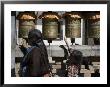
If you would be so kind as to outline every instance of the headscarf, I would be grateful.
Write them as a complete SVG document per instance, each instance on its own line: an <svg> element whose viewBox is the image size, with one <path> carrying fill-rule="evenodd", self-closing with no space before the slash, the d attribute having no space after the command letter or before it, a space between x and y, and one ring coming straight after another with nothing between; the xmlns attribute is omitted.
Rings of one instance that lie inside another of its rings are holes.
<svg viewBox="0 0 110 87"><path fill-rule="evenodd" d="M43 37L41 32L39 31L41 30L35 29L33 30L31 30L28 35L28 43L32 46L37 46L42 50L45 55L45 57L48 57L47 52L46 46L45 45L43 41Z"/></svg>

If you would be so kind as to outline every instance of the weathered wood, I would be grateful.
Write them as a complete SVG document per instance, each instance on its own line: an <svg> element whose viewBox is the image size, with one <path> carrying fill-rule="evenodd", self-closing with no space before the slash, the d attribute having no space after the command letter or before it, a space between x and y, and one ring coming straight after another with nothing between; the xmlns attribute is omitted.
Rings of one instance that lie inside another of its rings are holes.
<svg viewBox="0 0 110 87"><path fill-rule="evenodd" d="M76 46L72 46L70 47L74 50L78 50L82 52L84 57L91 56L100 56L100 46L99 45L95 46L81 45L74 45ZM50 46L47 46L47 49L49 57L60 57L58 58L63 57L64 57L64 50L57 45L51 45L53 46L48 47ZM21 52L19 47L17 45L16 50L16 57L23 57L23 53ZM65 47L67 48L66 45Z"/></svg>

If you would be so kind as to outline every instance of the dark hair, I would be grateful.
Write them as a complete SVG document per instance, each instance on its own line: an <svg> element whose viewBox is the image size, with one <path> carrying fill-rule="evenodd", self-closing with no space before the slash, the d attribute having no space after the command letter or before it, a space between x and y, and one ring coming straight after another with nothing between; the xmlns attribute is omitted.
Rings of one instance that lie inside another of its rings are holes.
<svg viewBox="0 0 110 87"><path fill-rule="evenodd" d="M82 52L78 51L79 50L76 50L72 51L72 52L69 57L67 63L68 67L69 65L73 65L73 64L77 66L79 66L81 64L82 58Z"/></svg>

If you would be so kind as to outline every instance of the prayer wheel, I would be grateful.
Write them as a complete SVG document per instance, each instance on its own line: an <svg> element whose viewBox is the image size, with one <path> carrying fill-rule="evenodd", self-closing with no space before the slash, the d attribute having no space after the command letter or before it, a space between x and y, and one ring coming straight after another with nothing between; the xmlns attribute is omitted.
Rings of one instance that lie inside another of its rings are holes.
<svg viewBox="0 0 110 87"><path fill-rule="evenodd" d="M65 18L65 31L66 37L73 38L77 38L81 37L81 17L79 13L75 12L66 12L64 16Z"/></svg>
<svg viewBox="0 0 110 87"><path fill-rule="evenodd" d="M99 45L100 43L100 13L98 12L93 12L95 13L90 13L88 19L88 38L93 38L94 39L94 43L95 45Z"/></svg>
<svg viewBox="0 0 110 87"><path fill-rule="evenodd" d="M42 27L43 31L43 35L46 40L46 38L49 39L54 39L58 38L58 21L54 20L44 19L43 22L43 29Z"/></svg>
<svg viewBox="0 0 110 87"><path fill-rule="evenodd" d="M19 25L18 36L20 38L28 38L28 34L30 30L35 29L35 23L36 15L34 13L30 12L23 12L19 13L18 17L17 17L19 21Z"/></svg>
<svg viewBox="0 0 110 87"><path fill-rule="evenodd" d="M61 17L55 12L47 11L49 12L43 12L43 14L38 17L41 18L42 18L42 28L43 38L47 40L52 40L58 38L58 28L59 30L58 25L58 19Z"/></svg>
<svg viewBox="0 0 110 87"><path fill-rule="evenodd" d="M89 19L88 20L88 37L91 38L100 38L100 15L98 14L91 14Z"/></svg>
<svg viewBox="0 0 110 87"><path fill-rule="evenodd" d="M34 22L29 20L30 21L24 20L19 20L19 38L28 38L28 34L30 30L35 29L35 23Z"/></svg>

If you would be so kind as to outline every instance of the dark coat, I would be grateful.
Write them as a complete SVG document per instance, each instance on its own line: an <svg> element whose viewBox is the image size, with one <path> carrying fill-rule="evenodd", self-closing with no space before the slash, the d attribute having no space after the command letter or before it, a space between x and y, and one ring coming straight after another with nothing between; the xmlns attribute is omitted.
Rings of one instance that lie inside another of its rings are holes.
<svg viewBox="0 0 110 87"><path fill-rule="evenodd" d="M33 76L39 77L44 76L42 75L46 74L50 72L49 69L49 65L48 58L44 58L42 55L42 52L40 48L38 47L36 47L33 49L32 50L28 55L27 59L29 59L28 64L29 67L28 72L28 76L31 77L35 77Z"/></svg>
<svg viewBox="0 0 110 87"><path fill-rule="evenodd" d="M40 77L44 75L49 73L50 71L50 67L48 57L47 50L45 44L44 44L42 35L40 31L36 29L35 29L31 31L30 31L28 35L28 41L29 45L36 47L32 49L28 54L27 59L29 60L28 63L29 68L28 69L28 76L31 77Z"/></svg>

